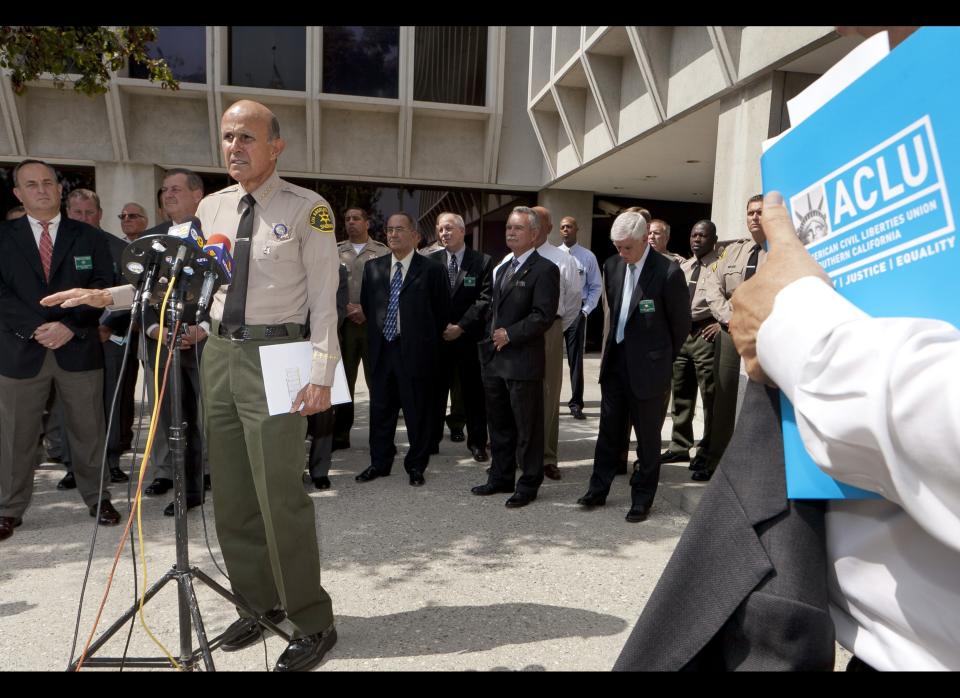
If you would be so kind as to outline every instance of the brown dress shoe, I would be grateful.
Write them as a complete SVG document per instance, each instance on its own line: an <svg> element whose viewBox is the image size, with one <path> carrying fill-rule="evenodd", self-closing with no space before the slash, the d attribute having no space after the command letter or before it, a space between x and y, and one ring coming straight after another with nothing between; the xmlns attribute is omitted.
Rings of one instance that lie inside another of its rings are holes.
<svg viewBox="0 0 960 698"><path fill-rule="evenodd" d="M12 536L14 529L22 524L22 518L8 517L0 517L0 540L6 539Z"/></svg>
<svg viewBox="0 0 960 698"><path fill-rule="evenodd" d="M554 480L561 480L561 474L557 465L555 464L544 464L544 475L548 478Z"/></svg>
<svg viewBox="0 0 960 698"><path fill-rule="evenodd" d="M108 526L117 525L120 521L120 515L109 500L103 500L100 504L100 512L98 520L98 524ZM93 517L97 516L97 505L91 505L89 509L89 514Z"/></svg>

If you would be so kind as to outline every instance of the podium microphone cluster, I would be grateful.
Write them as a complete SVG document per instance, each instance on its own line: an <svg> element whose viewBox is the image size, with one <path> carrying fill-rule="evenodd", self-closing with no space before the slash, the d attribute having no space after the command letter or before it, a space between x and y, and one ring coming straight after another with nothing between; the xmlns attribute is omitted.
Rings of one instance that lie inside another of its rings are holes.
<svg viewBox="0 0 960 698"><path fill-rule="evenodd" d="M214 234L206 242L203 248L203 253L209 260L208 268L204 271L204 278L198 303L198 316L208 316L210 303L217 286L218 277L221 284L229 284L232 279L232 267L231 244L229 239L221 234Z"/></svg>

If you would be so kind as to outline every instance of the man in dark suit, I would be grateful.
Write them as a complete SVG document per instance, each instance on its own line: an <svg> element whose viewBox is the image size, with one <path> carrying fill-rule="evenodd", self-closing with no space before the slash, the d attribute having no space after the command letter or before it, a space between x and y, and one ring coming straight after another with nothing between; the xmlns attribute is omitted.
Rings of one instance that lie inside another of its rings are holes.
<svg viewBox="0 0 960 698"><path fill-rule="evenodd" d="M19 525L32 497L36 445L40 435L43 407L53 384L63 400L78 489L91 514L103 525L118 524L120 516L111 504L105 478L100 478L100 461L105 447L105 423L102 400L103 358L97 331L100 311L86 306L69 309L40 307L39 299L53 292L79 286L101 288L109 286L113 278L112 262L104 235L93 227L60 215L61 189L54 170L43 161L25 160L14 169L15 195L23 203L28 215L6 224L0 236L0 433L0 540L8 538Z"/></svg>
<svg viewBox="0 0 960 698"><path fill-rule="evenodd" d="M482 339L492 292L492 261L490 256L465 247L465 223L460 215L447 212L440 215L437 222L438 238L444 248L430 255L447 270L451 301L451 315L443 333L437 377L436 412L433 427L433 452L437 452L443 434L448 392L455 375L461 387L466 417L467 445L476 461L484 463L487 459L487 427L484 395L476 344Z"/></svg>
<svg viewBox="0 0 960 698"><path fill-rule="evenodd" d="M536 211L526 207L516 207L506 222L506 243L513 253L495 271L487 335L479 345L491 440L492 462L487 483L471 488L474 494L484 496L500 492L513 494L506 502L507 508L520 508L535 500L544 476L544 430L543 383L545 368L544 335L556 318L560 295L560 273L557 265L539 255L534 248L540 224ZM523 473L514 486L518 462Z"/></svg>
<svg viewBox="0 0 960 698"><path fill-rule="evenodd" d="M620 214L613 224L610 236L619 253L604 263L604 289L609 305L609 330L606 334L599 378L601 385L601 414L592 475L587 493L577 503L587 507L603 505L628 442L628 433L622 429L628 414L637 436L637 460L631 480L632 505L626 517L629 522L645 521L655 496L659 478L660 432L664 415L664 402L671 385L673 360L679 352L691 326L690 300L683 272L676 263L651 250L647 242L647 223L639 213Z"/></svg>
<svg viewBox="0 0 960 698"><path fill-rule="evenodd" d="M437 365L442 334L450 312L450 293L445 271L439 263L415 253L419 237L415 222L407 213L390 215L385 229L391 253L365 263L361 294L361 306L368 323L367 341L372 373L370 389L370 437L371 465L356 477L356 481L365 482L390 474L396 451L394 440L398 415L402 407L410 446L403 464L412 486L424 485L423 472L429 462L434 393L432 377Z"/></svg>

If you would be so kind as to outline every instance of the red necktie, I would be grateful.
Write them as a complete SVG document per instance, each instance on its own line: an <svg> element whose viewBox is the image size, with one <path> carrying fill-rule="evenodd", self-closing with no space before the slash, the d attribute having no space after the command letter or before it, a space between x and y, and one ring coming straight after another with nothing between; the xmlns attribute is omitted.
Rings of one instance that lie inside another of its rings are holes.
<svg viewBox="0 0 960 698"><path fill-rule="evenodd" d="M53 246L52 239L49 232L49 222L41 222L40 223L43 229L40 237L39 246L39 251L45 280L49 282L51 262L52 260Z"/></svg>

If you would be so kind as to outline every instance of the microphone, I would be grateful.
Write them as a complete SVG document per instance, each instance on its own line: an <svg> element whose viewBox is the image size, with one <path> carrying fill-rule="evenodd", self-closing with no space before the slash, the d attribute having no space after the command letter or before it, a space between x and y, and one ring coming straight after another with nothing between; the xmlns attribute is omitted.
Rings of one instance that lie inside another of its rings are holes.
<svg viewBox="0 0 960 698"><path fill-rule="evenodd" d="M198 317L207 316L210 303L218 281L222 284L229 284L232 279L232 257L230 253L231 244L229 239L221 234L213 234L203 248L204 257L201 263L205 262L206 269L198 303Z"/></svg>

